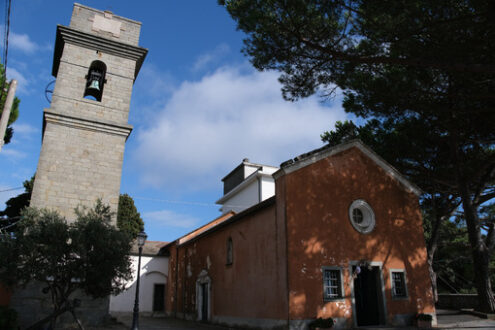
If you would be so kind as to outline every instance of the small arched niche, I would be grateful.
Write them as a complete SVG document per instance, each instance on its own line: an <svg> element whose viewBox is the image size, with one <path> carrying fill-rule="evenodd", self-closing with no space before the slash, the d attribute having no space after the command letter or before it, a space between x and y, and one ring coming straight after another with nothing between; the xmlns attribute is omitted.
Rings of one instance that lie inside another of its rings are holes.
<svg viewBox="0 0 495 330"><path fill-rule="evenodd" d="M86 77L86 85L84 94L84 98L94 100L100 102L102 98L104 86L106 82L105 76L106 74L106 66L104 62L98 60L94 60L91 64L89 68L88 73Z"/></svg>
<svg viewBox="0 0 495 330"><path fill-rule="evenodd" d="M230 236L227 240L226 258L226 265L232 265L233 261L233 242L231 237Z"/></svg>

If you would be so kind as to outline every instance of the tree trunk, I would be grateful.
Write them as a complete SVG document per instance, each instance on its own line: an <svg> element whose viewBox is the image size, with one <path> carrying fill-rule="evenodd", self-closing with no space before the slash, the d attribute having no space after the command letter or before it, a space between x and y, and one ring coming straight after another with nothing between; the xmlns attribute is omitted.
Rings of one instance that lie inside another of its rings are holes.
<svg viewBox="0 0 495 330"><path fill-rule="evenodd" d="M481 234L481 229L480 220L478 216L477 208L474 206L470 196L467 184L462 175L458 175L458 180L464 214L468 231L468 236L472 251L475 279L475 283L478 295L479 307L478 307L480 311L488 313L495 313L495 300L491 286L489 272L490 252Z"/></svg>
<svg viewBox="0 0 495 330"><path fill-rule="evenodd" d="M433 223L431 235L427 247L427 259L428 265L431 282L433 295L434 297L434 302L437 303L438 301L437 280L437 276L433 268L434 257L437 250L438 244L439 231L440 223L443 217L440 217L435 214L435 222Z"/></svg>
<svg viewBox="0 0 495 330"><path fill-rule="evenodd" d="M433 268L433 264L434 254L435 253L431 254L428 251L428 265L431 282L433 295L435 304L438 302L438 298L437 281L437 277L436 273Z"/></svg>
<svg viewBox="0 0 495 330"><path fill-rule="evenodd" d="M33 325L29 326L26 330L36 330L40 329L43 324L50 322L50 329L54 329L55 327L56 320L59 316L69 310L67 304L65 307L56 309L49 315L33 324Z"/></svg>
<svg viewBox="0 0 495 330"><path fill-rule="evenodd" d="M70 311L80 330L85 330L81 322L78 318L75 312L75 311L74 307L71 307Z"/></svg>
<svg viewBox="0 0 495 330"><path fill-rule="evenodd" d="M434 302L437 303L438 301L437 279L437 275L433 267L434 258L438 247L438 242L440 234L440 227L442 222L447 220L450 216L457 206L451 210L445 216L445 210L440 210L436 201L435 195L432 200L433 203L434 221L432 224L431 234L427 246L427 259L432 288L434 298Z"/></svg>
<svg viewBox="0 0 495 330"><path fill-rule="evenodd" d="M474 268L475 276L475 282L478 294L479 308L480 311L488 313L495 313L495 300L492 289L491 284L489 270L489 261L490 259L488 251L484 251L476 248L473 252L473 258L475 269Z"/></svg>

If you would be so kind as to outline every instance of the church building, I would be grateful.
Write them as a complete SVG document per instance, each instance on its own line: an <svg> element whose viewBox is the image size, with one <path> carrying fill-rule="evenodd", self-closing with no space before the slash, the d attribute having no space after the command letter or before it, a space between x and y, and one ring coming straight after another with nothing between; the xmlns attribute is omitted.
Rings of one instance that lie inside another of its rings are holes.
<svg viewBox="0 0 495 330"><path fill-rule="evenodd" d="M310 321L320 317L334 319L338 328L375 325L410 325L417 313L431 314L435 318L435 309L426 259L426 250L418 197L421 191L360 141L356 140L332 147L324 147L302 155L283 163L275 172L271 166L258 165L245 160L223 179L225 196L218 201L259 200L243 210L240 205L222 205L223 215L208 224L163 247L161 252L169 256L168 279L165 307L167 314L176 317L244 327L304 329ZM270 186L270 179L274 184L274 195L268 198L259 192ZM232 196L235 191L240 197ZM266 178L265 182L256 178ZM251 190L251 199L247 197Z"/></svg>

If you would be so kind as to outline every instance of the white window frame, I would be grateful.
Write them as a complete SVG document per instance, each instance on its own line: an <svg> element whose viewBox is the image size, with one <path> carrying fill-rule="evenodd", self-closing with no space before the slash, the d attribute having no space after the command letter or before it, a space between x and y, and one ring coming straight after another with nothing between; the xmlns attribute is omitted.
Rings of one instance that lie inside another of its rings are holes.
<svg viewBox="0 0 495 330"><path fill-rule="evenodd" d="M343 275L343 271L342 267L332 266L323 266L322 268L323 300L326 301L339 301L344 300L344 295L345 297L344 290ZM326 284L325 271L338 271L339 288L340 292L338 297L331 297L326 294Z"/></svg>
<svg viewBox="0 0 495 330"><path fill-rule="evenodd" d="M391 291L392 299L395 300L408 300L409 298L408 290L407 285L407 278L405 269L390 269L389 274L390 272ZM395 283L393 275L395 273L402 273L403 282L404 290L404 295L399 296L395 294Z"/></svg>
<svg viewBox="0 0 495 330"><path fill-rule="evenodd" d="M374 229L376 225L375 215L372 208L364 199L358 199L353 201L349 207L348 214L351 224L355 230L362 234L367 234L371 233ZM355 209L359 209L361 212L363 217L362 222L369 224L364 226L355 222L353 212Z"/></svg>

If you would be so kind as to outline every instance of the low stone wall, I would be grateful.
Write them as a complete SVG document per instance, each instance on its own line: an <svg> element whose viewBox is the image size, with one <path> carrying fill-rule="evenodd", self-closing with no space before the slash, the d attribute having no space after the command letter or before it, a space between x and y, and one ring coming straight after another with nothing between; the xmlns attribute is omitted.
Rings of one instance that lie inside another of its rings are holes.
<svg viewBox="0 0 495 330"><path fill-rule="evenodd" d="M438 294L438 301L436 305L437 308L456 309L476 309L478 306L478 298L477 294Z"/></svg>
<svg viewBox="0 0 495 330"><path fill-rule="evenodd" d="M53 312L53 309L50 295L42 293L42 289L46 286L39 282L29 282L25 288L15 288L10 302L10 307L17 311L18 317L18 322L21 329L27 328L29 326L49 315ZM94 299L76 291L71 297L71 299L77 298L81 300L81 306L76 309L76 316L80 319L84 326L100 326L109 320L109 297L104 298ZM68 311L57 318L57 329L68 329L77 326L72 316Z"/></svg>

